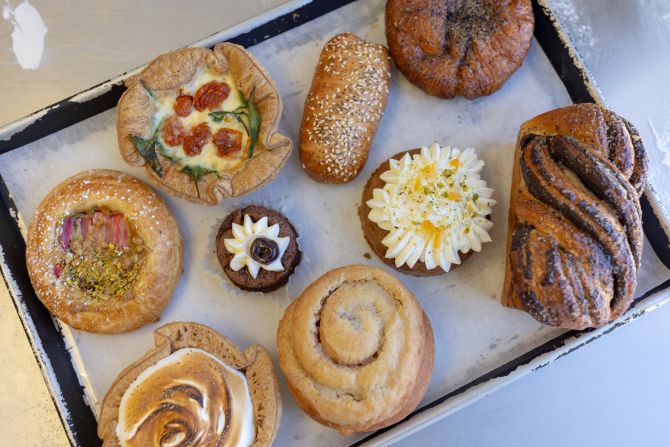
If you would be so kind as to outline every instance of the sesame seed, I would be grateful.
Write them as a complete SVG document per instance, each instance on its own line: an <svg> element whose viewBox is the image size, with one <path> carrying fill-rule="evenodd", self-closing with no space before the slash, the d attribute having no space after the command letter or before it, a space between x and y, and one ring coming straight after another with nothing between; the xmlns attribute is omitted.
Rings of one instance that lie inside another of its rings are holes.
<svg viewBox="0 0 670 447"><path fill-rule="evenodd" d="M390 74L387 69L388 56L382 46L358 40L352 41L343 36L338 36L326 44L317 68L323 75L317 76L320 84L312 90L317 92L321 88L327 88L336 82L338 86L329 92L321 95L312 92L308 95L306 106L313 114L305 120L307 138L309 142L314 144L323 155L320 163L328 172L346 181L357 173L360 160L356 155L356 149L371 142L371 137L366 133L373 133L376 126L383 115Z"/></svg>

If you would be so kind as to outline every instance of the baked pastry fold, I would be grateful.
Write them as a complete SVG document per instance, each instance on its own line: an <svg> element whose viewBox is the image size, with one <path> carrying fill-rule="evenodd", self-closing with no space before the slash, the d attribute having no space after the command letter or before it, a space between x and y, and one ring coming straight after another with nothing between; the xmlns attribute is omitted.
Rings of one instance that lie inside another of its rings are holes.
<svg viewBox="0 0 670 447"><path fill-rule="evenodd" d="M391 65L388 51L384 46L364 41L351 33L343 33L334 37L327 42L321 52L310 89L306 98L300 130L299 154L301 163L306 173L314 180L326 183L346 183L352 181L364 167L378 127L386 107L391 79Z"/></svg>
<svg viewBox="0 0 670 447"><path fill-rule="evenodd" d="M637 130L629 122L610 111L594 104L579 104L543 114L523 124L518 137L512 183L507 250L507 260L503 304L526 311L543 324L576 329L600 326L618 317L628 309L633 299L641 257L643 240L642 217L639 200L645 186L648 167L645 149Z"/></svg>
<svg viewBox="0 0 670 447"><path fill-rule="evenodd" d="M532 41L534 22L531 0L390 0L386 2L385 22L387 39L390 53L397 67L407 79L428 94L444 98L460 96L470 99L492 94L499 89L521 65Z"/></svg>

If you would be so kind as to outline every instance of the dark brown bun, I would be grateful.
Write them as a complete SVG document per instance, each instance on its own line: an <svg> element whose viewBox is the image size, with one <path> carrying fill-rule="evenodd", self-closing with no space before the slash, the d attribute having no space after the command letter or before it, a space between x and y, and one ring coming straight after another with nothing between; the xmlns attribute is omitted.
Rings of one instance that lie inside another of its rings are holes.
<svg viewBox="0 0 670 447"><path fill-rule="evenodd" d="M646 186L649 169L648 158L643 142L634 126L622 117L596 104L583 103L546 112L522 124L520 130L515 151L511 185L505 279L502 302L506 306L527 312L542 324L578 330L602 326L626 313L634 299L644 242L640 199Z"/></svg>
<svg viewBox="0 0 670 447"><path fill-rule="evenodd" d="M372 199L374 189L384 187L385 183L381 178L382 174L390 169L389 159L380 165L367 182L363 191L362 200L358 210L358 214L360 219L364 237L376 255L385 263L389 266L400 272L416 276L436 276L446 273L443 269L438 266L432 269L427 269L425 263L420 260L411 268L405 264L397 268L393 258L385 258L387 247L382 244L382 240L388 235L388 231L380 228L378 224L372 221L368 218L371 208L367 205L367 201ZM450 272L457 268L471 256L473 252L470 251L464 254L459 252L459 256L461 260L461 264L452 264ZM420 152L421 148L416 148L405 152L401 152L390 158L392 159L399 160L408 152L411 156Z"/></svg>
<svg viewBox="0 0 670 447"><path fill-rule="evenodd" d="M391 55L396 65L409 81L430 95L446 98L461 96L471 99L488 95L498 90L520 66L530 46L534 27L534 18L530 0L463 0L446 2L442 0L388 0L386 7L386 35Z"/></svg>
<svg viewBox="0 0 670 447"><path fill-rule="evenodd" d="M302 259L297 240L298 234L286 217L276 211L261 206L254 205L235 210L225 218L219 229L216 239L216 245L217 257L224 272L233 283L242 290L268 292L273 291L285 285ZM291 238L289 244L282 258L283 271L275 272L260 269L256 278L251 277L246 267L235 272L229 265L234 255L227 250L223 240L232 238L232 223L242 224L245 214L250 216L254 222L264 217L268 217L268 226L279 224L280 229L279 236Z"/></svg>

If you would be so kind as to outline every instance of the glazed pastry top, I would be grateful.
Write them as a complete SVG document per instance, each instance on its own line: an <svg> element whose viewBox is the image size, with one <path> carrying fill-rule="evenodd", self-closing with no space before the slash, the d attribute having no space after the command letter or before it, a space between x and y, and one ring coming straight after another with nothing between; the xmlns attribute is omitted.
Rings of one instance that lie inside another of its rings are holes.
<svg viewBox="0 0 670 447"><path fill-rule="evenodd" d="M429 269L439 267L448 272L452 264L460 263L458 252L466 253L471 250L480 251L482 242L491 242L488 232L493 224L487 218L496 202L492 197L493 191L479 175L484 164L471 147L462 152L457 148L441 147L435 142L430 148L424 146L418 154L411 155L407 153L399 160L389 159L390 169L380 176L386 185L373 191L373 198L366 203L372 209L367 217L389 233L382 242L387 247L386 258L394 258L397 268L406 263L411 269L419 259Z"/></svg>
<svg viewBox="0 0 670 447"><path fill-rule="evenodd" d="M584 103L546 112L522 124L517 142L510 203L505 282L503 304L526 311L543 324L579 330L603 325L626 312L634 299L644 242L640 198L647 182L648 164L646 151L637 129L625 119L598 105Z"/></svg>
<svg viewBox="0 0 670 447"><path fill-rule="evenodd" d="M279 237L280 227L278 223L268 227L268 217L263 217L254 223L251 217L245 213L243 224L232 223L232 231L234 238L224 240L225 248L234 256L230 263L231 270L238 271L246 266L250 275L255 279L260 269L277 272L285 270L281 260L290 242L290 237Z"/></svg>
<svg viewBox="0 0 670 447"><path fill-rule="evenodd" d="M122 446L180 446L185 445L250 446L255 437L255 421L248 383L243 373L227 365L214 356L203 350L194 348L184 348L176 351L145 370L133 381L121 398L116 434Z"/></svg>
<svg viewBox="0 0 670 447"><path fill-rule="evenodd" d="M43 199L31 220L26 241L26 263L32 284L39 298L58 319L79 330L102 333L111 333L131 330L149 322L155 322L172 295L182 270L182 237L173 215L161 197L136 178L117 171L99 169L82 172L67 179L58 185Z"/></svg>
<svg viewBox="0 0 670 447"><path fill-rule="evenodd" d="M328 41L321 52L314 79L305 103L300 139L302 165L310 175L322 181L341 183L351 181L363 168L379 122L384 114L391 77L390 60L386 48L378 44L367 42L350 33L342 33Z"/></svg>

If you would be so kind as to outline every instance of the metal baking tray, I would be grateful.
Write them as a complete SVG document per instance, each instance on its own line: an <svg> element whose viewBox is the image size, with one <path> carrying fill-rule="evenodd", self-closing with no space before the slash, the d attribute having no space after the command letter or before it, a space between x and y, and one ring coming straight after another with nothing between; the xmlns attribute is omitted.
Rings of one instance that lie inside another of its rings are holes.
<svg viewBox="0 0 670 447"><path fill-rule="evenodd" d="M141 69L137 68L0 128L0 268L72 445L98 445L96 416L104 386L127 364L152 347L151 331L158 325L180 317L180 306L170 307L160 322L125 336L98 336L76 332L54 320L34 294L25 266L25 232L30 210L44 193L70 174L60 163L49 164L54 151L72 150L72 157L81 158L81 144L92 140L91 150L106 151L88 159L98 167L119 168L145 179L141 171L124 166L116 152L113 109L124 89L123 81ZM311 421L298 410L283 383L282 392L285 412L276 445L381 445L398 440L494 391L499 387L532 372L669 301L670 267L669 221L651 185L642 200L646 254L635 304L618 320L597 330L571 331L542 327L523 313L505 309L491 299L444 298L416 293L430 315L436 334L436 367L429 391L420 406L403 421L376 432L346 438ZM410 117L413 107L445 108L445 116L455 120L440 123L456 141L464 141L456 126L466 132L480 128L482 134L494 128L511 135L521 122L480 124L482 109L500 117L494 110L518 90L529 92L516 100L533 103L544 89L553 91L559 102L605 102L546 0L534 0L535 40L524 66L498 94L470 102L463 100L443 101L426 97L394 71L391 100L364 172L350 187L359 195L365 180L385 157L412 146L381 147L397 144L391 127L401 119L400 102L409 95L417 96L418 105L406 105ZM218 42L231 41L250 48L270 70L285 98L285 116L279 129L295 137L309 80L323 42L336 33L350 30L383 43L383 0L296 0L193 44L209 48ZM257 312L268 308L266 319L276 324L285 306L311 281L335 265L317 266L300 267L284 295L272 295L247 299L224 285L223 275L203 284L237 311ZM251 197L235 201L232 205L255 202L278 204L288 209L307 247L313 247L304 221L294 219L301 204L291 203L279 189L300 182L320 188L300 173L294 153L285 170L296 170L291 180L280 178ZM489 281L481 253L453 275L444 275L435 294L461 291L465 284L452 284L481 276L498 288L491 298L503 290L496 272ZM227 320L217 311L203 312L191 319L209 324L244 346L257 341ZM177 199L166 197L181 223L188 218L185 211L202 214L211 224L213 213L224 217L228 209L191 206ZM503 316L497 329L482 329L480 334L459 338L459 320L466 320L471 331L473 320L490 318L489 311ZM501 199L493 214L499 234L495 249L486 247L498 262L505 245L507 204ZM184 262L193 264L211 254L196 252L196 248L208 251L191 240L194 229L182 227L187 241ZM360 235L354 237L359 252L352 253L350 263L368 262L380 266L380 260L365 260L360 255L368 249ZM355 204L347 208L329 207L327 211L355 218ZM396 273L412 290L424 290L424 283ZM103 346L115 349L100 350L97 369L91 366L90 350ZM498 199L509 194L494 175L486 176L490 183L496 183ZM480 152L488 164L495 165L500 157L492 150ZM305 74L299 81L282 72L289 73L302 63ZM275 326L263 331L264 345L274 353L275 345L268 338ZM525 333L502 338L512 325L523 326ZM30 174L21 159L45 160L33 165L37 173ZM184 301L188 284L178 288L172 301ZM293 65L272 58L279 54L296 56ZM216 225L209 225L202 237L211 242ZM514 150L514 138L494 150ZM104 378L92 377L111 364ZM461 344L463 348L451 357L449 352ZM519 85L527 80L535 82L535 87ZM497 136L488 136L483 141L495 141ZM196 313L204 306L195 302ZM471 316L473 308L483 313Z"/></svg>

